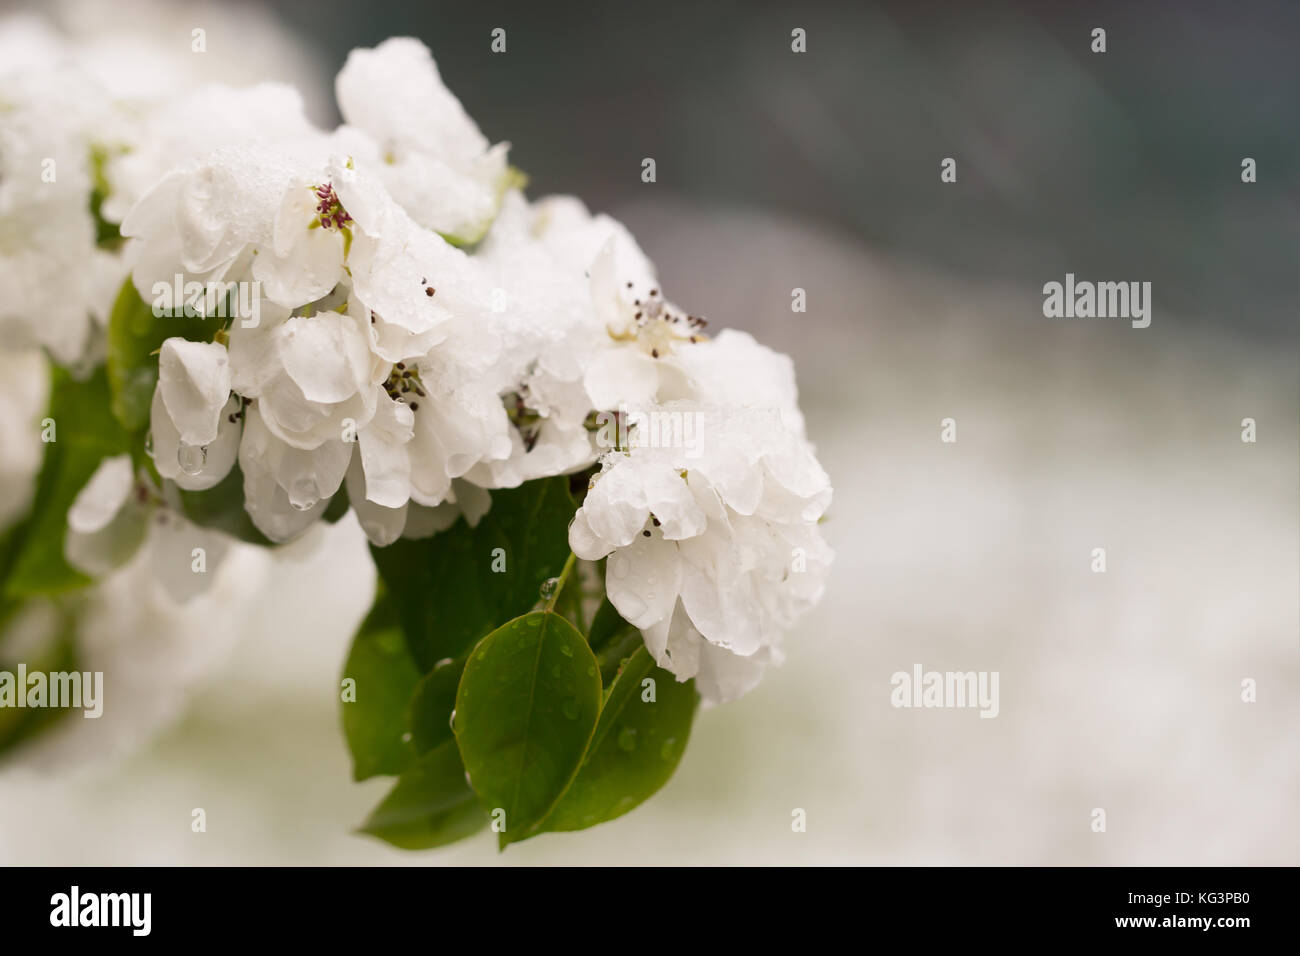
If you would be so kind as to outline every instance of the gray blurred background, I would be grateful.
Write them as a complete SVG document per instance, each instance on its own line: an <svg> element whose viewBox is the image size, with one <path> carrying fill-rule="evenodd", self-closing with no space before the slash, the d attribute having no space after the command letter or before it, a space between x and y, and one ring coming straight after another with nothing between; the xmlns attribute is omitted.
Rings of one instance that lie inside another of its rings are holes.
<svg viewBox="0 0 1300 956"><path fill-rule="evenodd" d="M1300 863L1300 366L1300 221L1297 48L1300 7L1292 3L892 4L389 4L286 1L274 4L282 23L316 48L327 83L350 48L409 33L431 46L446 81L492 140L508 139L535 196L568 191L629 224L674 300L718 325L743 328L794 357L811 436L837 488L826 533L839 556L824 603L787 642L788 661L742 701L701 714L677 776L660 795L625 818L581 834L539 837L498 857L488 835L444 851L408 855L350 833L387 784L352 784L337 719L337 674L373 582L350 522L281 565L229 661L171 727L121 765L0 781L0 861L88 863L980 863L1087 864ZM1040 288L1069 271L1082 279L1151 281L1154 319L1146 330L1113 320L1047 321ZM919 663L927 669L1000 671L1001 715L891 708L889 675ZM190 833L190 807L207 809L208 833ZM491 28L507 29L508 53L489 52ZM1090 572L1092 548L1107 548L1108 573ZM940 419L956 419L958 442L939 442ZM1106 28L1108 52L1090 53L1090 30ZM942 158L958 160L958 182L940 183ZM1257 160L1258 183L1241 183L1241 158ZM790 312L792 288L807 290L808 313ZM1242 418L1257 419L1258 443L1240 441ZM807 54L790 52L792 28L807 30ZM639 181L645 156L656 158L658 182ZM807 810L807 833L791 832L792 809ZM1106 809L1107 833L1090 831L1092 809ZM1258 702L1241 702L1242 679L1258 682ZM315 118L335 123L326 95Z"/></svg>

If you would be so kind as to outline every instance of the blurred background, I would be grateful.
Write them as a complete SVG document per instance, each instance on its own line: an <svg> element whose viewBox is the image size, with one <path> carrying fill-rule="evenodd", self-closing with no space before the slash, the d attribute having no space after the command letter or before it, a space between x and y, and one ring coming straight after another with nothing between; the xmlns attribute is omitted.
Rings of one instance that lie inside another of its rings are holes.
<svg viewBox="0 0 1300 956"><path fill-rule="evenodd" d="M389 784L354 784L338 724L337 683L352 630L369 603L374 576L351 520L300 543L230 589L247 597L229 617L232 646L215 655L186 630L173 635L184 654L213 659L128 747L70 742L64 757L0 772L0 863L1300 864L1300 154L1299 7L1293 3L891 4L405 4L280 1L219 25L218 8L166 4L179 46L209 18L208 49L238 83L247 30L274 31L299 48L284 77L315 85L314 119L335 123L330 82L349 49L401 34L421 37L467 110L531 177L530 196L571 192L630 226L675 302L793 355L811 436L837 490L825 532L838 556L825 601L787 641L787 662L741 701L700 714L677 775L659 795L624 818L580 834L541 836L498 856L488 833L446 850L409 855L351 833ZM1082 279L1151 282L1152 322L1044 319L1042 285L1069 272ZM890 707L891 674L924 669L1000 672L1000 715ZM150 7L127 4L112 19L118 31L159 29ZM507 30L507 53L489 52L492 28ZM207 833L190 832L191 808L207 810ZM641 183L641 158L656 159L657 183ZM939 181L943 158L957 159L957 183ZM941 419L956 420L957 443L940 442ZM1106 29L1107 52L1090 52L1092 28ZM1258 182L1241 182L1242 158L1256 159ZM791 313L793 288L807 290L807 313ZM1106 548L1107 573L1091 572L1093 548ZM1257 420L1258 442L1241 442L1244 417ZM792 809L807 811L807 833L791 832ZM806 30L807 53L791 52L793 28ZM1092 809L1106 809L1107 832L1091 831ZM1240 699L1245 678L1257 682L1257 702Z"/></svg>

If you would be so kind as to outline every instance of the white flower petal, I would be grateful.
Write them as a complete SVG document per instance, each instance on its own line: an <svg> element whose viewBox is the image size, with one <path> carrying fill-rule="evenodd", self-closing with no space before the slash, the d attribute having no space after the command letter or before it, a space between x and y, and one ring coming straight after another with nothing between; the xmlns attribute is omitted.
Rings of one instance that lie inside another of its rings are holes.
<svg viewBox="0 0 1300 956"><path fill-rule="evenodd" d="M407 521L408 503L404 501L397 507L388 507L373 500L373 492L362 467L360 454L355 454L349 466L345 481L351 506L356 513L359 523L368 540L377 547L386 547L401 537Z"/></svg>
<svg viewBox="0 0 1300 956"><path fill-rule="evenodd" d="M134 471L130 455L122 454L103 459L86 484L77 494L67 516L68 529L81 534L91 534L105 529L130 498L134 485Z"/></svg>
<svg viewBox="0 0 1300 956"><path fill-rule="evenodd" d="M184 445L205 446L216 439L222 411L231 393L231 372L227 350L222 344L189 341L176 336L163 341L159 357L159 393Z"/></svg>
<svg viewBox="0 0 1300 956"><path fill-rule="evenodd" d="M156 387L151 407L150 436L154 466L161 477L174 481L182 489L200 491L213 487L226 477L236 460L242 428L240 415L243 403L233 394L222 409L216 439L205 446L185 446L162 400L161 387Z"/></svg>
<svg viewBox="0 0 1300 956"><path fill-rule="evenodd" d="M275 341L285 371L308 402L327 403L341 403L369 385L370 360L365 337L351 317L332 312L326 312L309 317L291 317L275 329Z"/></svg>
<svg viewBox="0 0 1300 956"><path fill-rule="evenodd" d="M613 547L624 547L632 543L642 530L649 517L649 508L637 469L629 464L628 460L619 457L613 466L596 476L584 502L583 509L592 532Z"/></svg>
<svg viewBox="0 0 1300 956"><path fill-rule="evenodd" d="M364 470L366 499L375 504L392 509L403 507L409 499L411 463L408 445L413 435L414 414L407 404L393 400L382 389L378 389L377 410L370 423L358 434L359 450L359 465Z"/></svg>
<svg viewBox="0 0 1300 956"><path fill-rule="evenodd" d="M229 549L230 541L225 535L200 528L175 511L163 511L151 522L146 548L154 576L174 602L185 604L208 590L222 561Z"/></svg>
<svg viewBox="0 0 1300 956"><path fill-rule="evenodd" d="M597 353L583 378L593 408L603 411L614 411L623 406L642 407L654 402L659 382L659 372L656 360L635 348L616 345Z"/></svg>
<svg viewBox="0 0 1300 956"><path fill-rule="evenodd" d="M606 583L607 596L623 618L638 628L649 628L669 617L676 603L682 582L682 567L676 544L652 533L649 537L638 535L631 545L618 551L610 557L607 564Z"/></svg>

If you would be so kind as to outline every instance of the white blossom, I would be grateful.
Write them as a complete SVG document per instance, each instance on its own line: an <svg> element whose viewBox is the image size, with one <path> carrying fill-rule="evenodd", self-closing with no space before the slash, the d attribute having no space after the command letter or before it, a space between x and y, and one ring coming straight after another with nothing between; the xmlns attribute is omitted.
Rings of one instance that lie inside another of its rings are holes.
<svg viewBox="0 0 1300 956"><path fill-rule="evenodd" d="M739 412L715 413L669 405L662 412L700 416L703 440L698 448L637 445L607 454L570 528L569 542L577 557L593 560L607 557L606 590L622 617L642 630L648 648L660 664L683 680L694 677L705 700L715 702L732 698L754 686L765 662L778 659L781 637L820 596L831 556L815 525L831 499L829 480L802 438L782 424L779 413Z"/></svg>
<svg viewBox="0 0 1300 956"><path fill-rule="evenodd" d="M373 144L379 173L387 189L421 226L468 243L477 242L491 223L508 180L507 143L492 147L452 93L444 85L429 50L415 38L391 38L373 49L353 49L334 84L340 111L348 125L365 133Z"/></svg>
<svg viewBox="0 0 1300 956"><path fill-rule="evenodd" d="M821 595L831 556L816 527L831 498L831 485L806 438L792 362L740 331L718 331L667 298L650 260L623 225L564 196L529 203L506 159L507 144L492 145L444 85L429 51L418 40L398 38L350 54L334 85L344 125L330 132L309 122L300 96L286 85L206 86L159 98L128 118L86 86L85 76L52 82L0 76L18 103L14 161L26 169L38 148L69 156L66 188L46 194L0 170L0 254L22 274L0 297L0 319L67 362L91 354L114 286L127 268L142 300L198 309L205 323L162 343L150 417L150 447L161 488L126 455L104 461L68 515L67 558L80 568L103 574L145 542L159 576L187 600L197 584L180 552L199 532L180 514L180 491L204 493L238 470L251 522L272 542L288 541L313 527L342 489L372 545L439 534L462 517L473 527L491 507L491 491L600 466L570 527L569 545L580 559L607 559L606 592L621 615L641 631L654 658L683 680L693 677L708 702L730 699L753 687L767 663L779 661L782 638ZM94 213L120 225L126 248L99 248ZM37 147L24 139L44 112L65 108ZM218 142L192 133L193 122L223 131ZM219 535L209 544L218 558L229 543ZM95 159L89 146L122 145ZM252 309L228 316L227 300Z"/></svg>

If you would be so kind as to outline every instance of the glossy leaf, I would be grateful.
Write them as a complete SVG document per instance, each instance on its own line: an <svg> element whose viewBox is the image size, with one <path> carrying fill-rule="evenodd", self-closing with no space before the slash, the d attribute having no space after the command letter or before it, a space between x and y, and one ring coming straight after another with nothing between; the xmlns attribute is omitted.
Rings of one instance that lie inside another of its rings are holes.
<svg viewBox="0 0 1300 956"><path fill-rule="evenodd" d="M489 812L504 811L504 827L499 836L500 847L535 834L535 828L555 807L578 771L597 722L601 699L601 684L595 660L582 634L559 614L541 610L513 620L487 635L471 652L457 694L454 734L472 786Z"/></svg>
<svg viewBox="0 0 1300 956"><path fill-rule="evenodd" d="M596 651L619 634L634 627L623 619L611 602L606 597L603 598L594 615L588 634L589 645Z"/></svg>
<svg viewBox="0 0 1300 956"><path fill-rule="evenodd" d="M678 682L672 674L656 666L643 644L626 662L610 686L584 764L564 796L542 827L546 830L579 830L623 815L655 793L670 779L686 746L698 701L693 681ZM652 689L654 700L647 700Z"/></svg>
<svg viewBox="0 0 1300 956"><path fill-rule="evenodd" d="M461 518L452 528L422 540L401 539L384 548L371 548L381 578L396 602L411 651L422 673L428 673L440 659L457 658L502 621L526 612L538 602L540 584L559 574L569 553L566 530L575 510L564 476L524 483L520 488L492 492L492 508L473 529Z"/></svg>
<svg viewBox="0 0 1300 956"><path fill-rule="evenodd" d="M341 701L343 730L352 756L354 780L362 780L377 775L396 775L406 770L414 762L415 752L410 742L403 739L407 732L407 703L420 677L407 649L393 605L381 595L356 636L343 671L343 678L355 681L355 701Z"/></svg>
<svg viewBox="0 0 1300 956"><path fill-rule="evenodd" d="M412 736L412 744L416 753L422 755L454 737L450 722L455 705L459 683L465 667L465 658L443 662L420 680L412 694L409 710L409 725Z"/></svg>
<svg viewBox="0 0 1300 956"><path fill-rule="evenodd" d="M423 756L404 773L381 803L375 808L360 831L374 836L402 849L427 849L442 846L467 837L481 829L488 819L465 779L465 772L454 742L448 741Z"/></svg>

